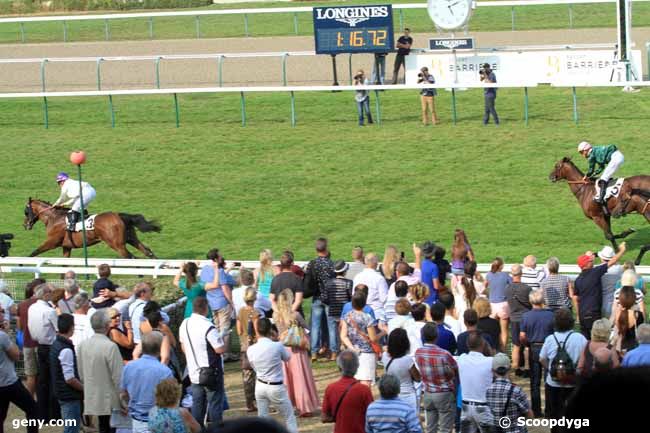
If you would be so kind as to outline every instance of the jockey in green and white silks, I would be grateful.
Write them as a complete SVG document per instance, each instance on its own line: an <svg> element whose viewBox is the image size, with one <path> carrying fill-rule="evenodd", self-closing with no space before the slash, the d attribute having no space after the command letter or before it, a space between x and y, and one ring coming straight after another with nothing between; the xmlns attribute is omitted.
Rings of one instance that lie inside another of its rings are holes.
<svg viewBox="0 0 650 433"><path fill-rule="evenodd" d="M600 175L598 181L598 185L600 189L600 194L594 197L594 201L603 204L606 191L607 182L612 178L617 170L624 162L624 155L618 150L616 146L612 144L604 146L592 146L589 142L583 141L578 145L578 150L583 157L587 159L589 164L585 179Z"/></svg>
<svg viewBox="0 0 650 433"><path fill-rule="evenodd" d="M68 213L68 231L74 231L76 223L81 219L81 198L83 194L84 207L87 207L93 201L96 196L96 191L88 182L80 182L70 178L68 174L64 172L60 172L56 177L56 181L61 189L60 196L52 206L69 206L72 208Z"/></svg>

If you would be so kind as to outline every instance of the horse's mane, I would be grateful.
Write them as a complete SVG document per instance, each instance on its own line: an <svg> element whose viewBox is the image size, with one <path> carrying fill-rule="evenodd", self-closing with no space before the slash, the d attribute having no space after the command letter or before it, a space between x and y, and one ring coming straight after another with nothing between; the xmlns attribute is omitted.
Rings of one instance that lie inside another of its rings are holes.
<svg viewBox="0 0 650 433"><path fill-rule="evenodd" d="M576 166L571 157L565 156L566 157L562 158L561 162L565 163L569 165L577 171L580 175L584 175L584 174L580 169L580 168Z"/></svg>
<svg viewBox="0 0 650 433"><path fill-rule="evenodd" d="M66 214L70 209L71 208L60 206L58 206L51 209L55 212L62 214ZM37 202L43 204L47 206L52 206L52 203L48 201L34 198L33 199L32 197L31 202Z"/></svg>

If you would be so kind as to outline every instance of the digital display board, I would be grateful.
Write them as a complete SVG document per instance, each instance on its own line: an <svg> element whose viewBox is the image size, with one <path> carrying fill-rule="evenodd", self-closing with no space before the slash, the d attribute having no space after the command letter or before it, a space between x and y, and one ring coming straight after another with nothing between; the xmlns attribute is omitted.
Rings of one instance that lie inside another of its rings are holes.
<svg viewBox="0 0 650 433"><path fill-rule="evenodd" d="M393 51L394 43L392 5L364 5L362 6L328 7L319 7L313 8L313 15L315 42L315 50L317 54L362 53L388 52Z"/></svg>

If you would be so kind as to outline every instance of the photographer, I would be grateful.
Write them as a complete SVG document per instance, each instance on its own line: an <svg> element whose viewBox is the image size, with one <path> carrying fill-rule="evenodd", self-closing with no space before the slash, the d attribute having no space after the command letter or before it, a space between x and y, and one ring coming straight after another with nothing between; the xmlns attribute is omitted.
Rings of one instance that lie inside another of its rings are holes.
<svg viewBox="0 0 650 433"><path fill-rule="evenodd" d="M428 124L427 108L430 113L432 125L436 125L438 122L437 115L436 115L434 98L437 94L436 88L424 88L420 91L421 99L422 121L424 127ZM422 67L420 73L418 73L418 84L426 83L435 84L435 79L429 72L427 67Z"/></svg>
<svg viewBox="0 0 650 433"><path fill-rule="evenodd" d="M369 90L356 90L355 95L355 100L357 104L359 124L359 126L364 126L364 109L367 116L368 124L372 124L373 122L370 110ZM359 70L354 77L354 85L357 86L368 85L369 83L368 79L366 78L363 70Z"/></svg>
<svg viewBox="0 0 650 433"><path fill-rule="evenodd" d="M490 114L492 115L495 125L499 125L499 118L495 106L495 102L497 91L497 89L493 87L488 87L484 89L484 98L485 108L483 120L483 125L488 125ZM485 63L479 72L480 80L485 83L496 83L497 81L496 76L492 70L490 64Z"/></svg>

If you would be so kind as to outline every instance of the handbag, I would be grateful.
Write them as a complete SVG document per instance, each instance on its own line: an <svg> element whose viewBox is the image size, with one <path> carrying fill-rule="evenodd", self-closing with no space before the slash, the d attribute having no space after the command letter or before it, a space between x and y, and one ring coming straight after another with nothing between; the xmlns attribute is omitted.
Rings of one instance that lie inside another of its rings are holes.
<svg viewBox="0 0 650 433"><path fill-rule="evenodd" d="M306 348L305 344L306 337L303 328L294 320L292 320L287 330L283 334L282 342L284 346L295 348L302 349Z"/></svg>
<svg viewBox="0 0 650 433"><path fill-rule="evenodd" d="M219 386L219 373L218 369L210 367L199 367L199 376L198 385L203 386L207 388L212 391L217 390ZM196 365L199 366L193 346L192 341L189 335L188 328L188 322L186 322L186 333ZM210 326L206 332L206 336L211 330L216 328L214 326Z"/></svg>
<svg viewBox="0 0 650 433"><path fill-rule="evenodd" d="M377 357L380 357L383 351L382 347L379 344L372 341L367 334L363 333L356 322L354 320L350 320L351 325L355 328L356 332L365 340L368 342L371 347L372 351L374 352Z"/></svg>

